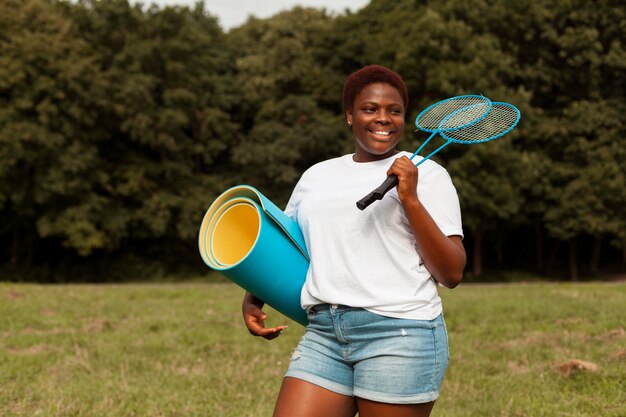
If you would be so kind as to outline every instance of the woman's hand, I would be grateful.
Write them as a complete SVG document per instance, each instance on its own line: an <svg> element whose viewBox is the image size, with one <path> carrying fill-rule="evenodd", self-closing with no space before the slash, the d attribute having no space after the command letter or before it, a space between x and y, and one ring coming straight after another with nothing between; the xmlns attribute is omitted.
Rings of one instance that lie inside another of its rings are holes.
<svg viewBox="0 0 626 417"><path fill-rule="evenodd" d="M387 175L395 174L398 178L399 182L397 188L398 195L401 202L404 206L408 202L417 200L418 169L412 161L407 156L402 156L394 161L394 162L387 172Z"/></svg>
<svg viewBox="0 0 626 417"><path fill-rule="evenodd" d="M265 328L264 322L267 317L267 315L261 310L265 303L249 292L246 292L242 305L242 310L244 322L250 333L255 336L259 336L269 340L271 340L279 336L282 330L286 329L289 326L279 326L271 328Z"/></svg>

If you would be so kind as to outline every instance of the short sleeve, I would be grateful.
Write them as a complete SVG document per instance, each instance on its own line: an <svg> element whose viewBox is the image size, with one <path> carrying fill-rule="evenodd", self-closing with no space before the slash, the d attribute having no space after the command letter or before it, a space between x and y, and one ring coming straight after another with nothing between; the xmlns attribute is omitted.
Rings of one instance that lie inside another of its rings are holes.
<svg viewBox="0 0 626 417"><path fill-rule="evenodd" d="M301 179L296 185L293 190L291 195L287 203L286 207L284 211L292 220L297 221L297 216L298 208L301 198L301 186L300 188Z"/></svg>
<svg viewBox="0 0 626 417"><path fill-rule="evenodd" d="M422 191L418 185L418 195L422 203L442 232L447 236L457 235L463 237L462 221L459 198L450 176L446 170L443 169L437 173Z"/></svg>

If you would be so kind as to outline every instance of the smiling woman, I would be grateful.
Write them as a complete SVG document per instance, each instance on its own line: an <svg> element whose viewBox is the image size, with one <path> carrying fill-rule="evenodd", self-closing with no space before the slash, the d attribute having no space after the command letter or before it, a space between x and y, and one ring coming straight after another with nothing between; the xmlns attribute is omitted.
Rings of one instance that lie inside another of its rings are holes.
<svg viewBox="0 0 626 417"><path fill-rule="evenodd" d="M386 158L397 153L396 146L400 140L403 132L404 126L405 107L399 92L395 87L385 83L375 83L364 87L355 98L353 106L346 109L346 119L348 124L352 129L356 143L354 159L357 162L369 162Z"/></svg>
<svg viewBox="0 0 626 417"><path fill-rule="evenodd" d="M353 416L358 412L361 417L410 416L428 416L437 398L448 363L448 346L446 328L436 282L451 288L459 284L465 263L459 202L449 174L431 159L417 168L406 153L396 149L404 130L408 93L402 78L388 68L372 64L349 75L344 85L343 99L345 120L354 138L355 153L321 162L308 169L296 185L285 211L301 228L310 256L310 265L299 300L308 317L307 331L294 353L276 404L274 417ZM242 305L244 320L251 334L269 339L277 338L286 326L265 328L264 301L247 292ZM386 173L398 176L398 187L388 193L392 196L363 213L353 203Z"/></svg>

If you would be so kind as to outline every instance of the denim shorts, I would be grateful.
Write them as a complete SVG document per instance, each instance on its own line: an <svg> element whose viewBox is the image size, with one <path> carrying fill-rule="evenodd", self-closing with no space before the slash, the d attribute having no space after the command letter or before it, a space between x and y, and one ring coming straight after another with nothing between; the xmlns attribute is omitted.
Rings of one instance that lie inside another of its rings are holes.
<svg viewBox="0 0 626 417"><path fill-rule="evenodd" d="M448 363L448 338L445 323L442 315L432 320L414 320L385 317L360 308L324 304L310 308L308 314L309 324L304 335L292 356L289 368L285 376L301 379L337 393L385 403L408 404L432 402L437 399Z"/></svg>

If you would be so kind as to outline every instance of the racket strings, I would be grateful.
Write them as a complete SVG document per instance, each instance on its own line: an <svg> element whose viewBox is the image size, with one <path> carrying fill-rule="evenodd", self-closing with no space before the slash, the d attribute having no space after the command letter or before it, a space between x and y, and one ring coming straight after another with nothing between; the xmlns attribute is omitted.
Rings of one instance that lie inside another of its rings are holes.
<svg viewBox="0 0 626 417"><path fill-rule="evenodd" d="M490 105L485 103L479 103L466 106L456 110L442 120L439 130L448 131L458 129L472 125L479 122L480 119L484 117L489 110Z"/></svg>
<svg viewBox="0 0 626 417"><path fill-rule="evenodd" d="M519 120L519 111L513 106L507 103L493 103L491 110L487 116L475 123L460 129L446 132L440 134L445 138L453 141L467 143L476 143L494 139L508 133L516 125Z"/></svg>
<svg viewBox="0 0 626 417"><path fill-rule="evenodd" d="M420 114L416 120L416 125L419 129L427 131L443 130L459 128L468 124L473 123L478 119L484 116L490 110L490 101L482 96L462 96L442 101L428 108Z"/></svg>

